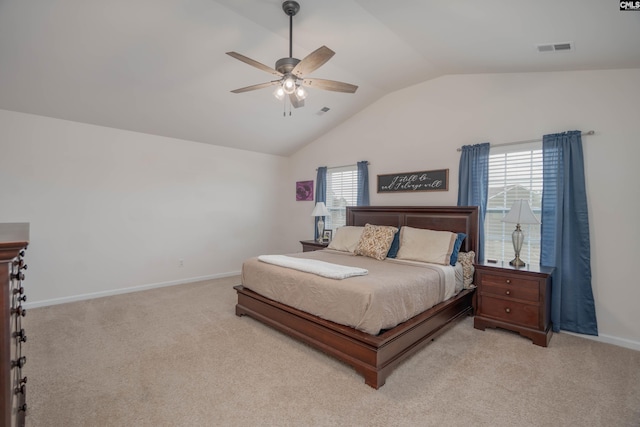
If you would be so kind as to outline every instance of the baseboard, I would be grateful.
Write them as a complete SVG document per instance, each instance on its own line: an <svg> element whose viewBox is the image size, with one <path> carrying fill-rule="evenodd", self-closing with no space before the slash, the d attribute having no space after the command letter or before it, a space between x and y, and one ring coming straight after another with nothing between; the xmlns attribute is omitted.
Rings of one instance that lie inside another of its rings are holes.
<svg viewBox="0 0 640 427"><path fill-rule="evenodd" d="M196 282L216 279L240 275L240 271L210 275L206 276L194 277L172 281L144 285L127 288L123 288L105 291L90 293L39 301L36 301L23 304L27 310L28 309L49 306L84 300L104 297L159 288Z"/></svg>
<svg viewBox="0 0 640 427"><path fill-rule="evenodd" d="M599 334L599 336L585 335L561 330L560 332L595 341L614 345L627 348L638 351L640 351L640 342L630 340L609 335L603 334Z"/></svg>

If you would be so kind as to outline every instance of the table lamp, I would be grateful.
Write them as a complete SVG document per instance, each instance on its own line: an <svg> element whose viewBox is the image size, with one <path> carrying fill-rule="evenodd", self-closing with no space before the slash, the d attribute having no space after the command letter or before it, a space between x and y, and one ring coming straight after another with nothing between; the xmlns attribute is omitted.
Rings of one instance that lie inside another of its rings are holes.
<svg viewBox="0 0 640 427"><path fill-rule="evenodd" d="M324 223L323 217L330 215L330 213L326 206L324 202L317 202L311 214L313 217L318 217L317 226L318 236L317 241L321 243L323 239Z"/></svg>
<svg viewBox="0 0 640 427"><path fill-rule="evenodd" d="M509 212L505 216L502 220L504 222L516 224L516 228L512 234L512 240L515 253L515 257L509 264L515 267L522 267L526 265L520 258L520 253L524 240L524 233L521 229L521 224L538 224L540 223L533 213L527 201L523 199L520 199L515 201Z"/></svg>

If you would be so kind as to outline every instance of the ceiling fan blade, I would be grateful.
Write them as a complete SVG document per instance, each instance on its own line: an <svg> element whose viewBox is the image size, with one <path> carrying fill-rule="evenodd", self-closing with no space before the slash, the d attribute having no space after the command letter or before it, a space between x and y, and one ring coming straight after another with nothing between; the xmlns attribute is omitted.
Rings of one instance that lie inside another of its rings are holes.
<svg viewBox="0 0 640 427"><path fill-rule="evenodd" d="M289 97L291 104L294 108L299 108L304 106L304 99L299 100L295 95L296 94L290 94Z"/></svg>
<svg viewBox="0 0 640 427"><path fill-rule="evenodd" d="M335 81L323 79L307 78L309 79L304 79L302 84L305 86L315 88L332 91L348 93L355 93L358 88L358 86L346 83Z"/></svg>
<svg viewBox="0 0 640 427"><path fill-rule="evenodd" d="M272 82L268 82L254 85L241 88L234 90L230 91L233 93L241 93L249 91L251 91L268 87L274 85L278 83L278 81L270 81Z"/></svg>
<svg viewBox="0 0 640 427"><path fill-rule="evenodd" d="M276 76L281 77L284 75L276 70L263 64L245 56L236 52L226 52L226 54L245 63L250 65L263 71L265 71Z"/></svg>
<svg viewBox="0 0 640 427"><path fill-rule="evenodd" d="M308 55L297 64L292 71L292 75L293 74L300 78L304 76L309 74L327 62L331 57L335 55L335 52L325 46L322 46Z"/></svg>

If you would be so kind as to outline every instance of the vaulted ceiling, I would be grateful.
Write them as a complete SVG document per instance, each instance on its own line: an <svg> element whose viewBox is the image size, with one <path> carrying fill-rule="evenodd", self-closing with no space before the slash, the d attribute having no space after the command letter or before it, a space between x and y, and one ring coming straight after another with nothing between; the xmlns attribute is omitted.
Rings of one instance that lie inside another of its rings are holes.
<svg viewBox="0 0 640 427"><path fill-rule="evenodd" d="M266 153L289 155L390 92L449 74L531 72L628 68L640 68L640 11L621 11L616 0L403 0L298 0L302 8L293 21L293 56L300 59L324 44L337 54L311 76L356 84L360 87L354 95L310 89L305 107L288 112L283 102L275 99L270 88L235 95L230 90L272 80L271 75L224 55L233 50L274 68L276 59L288 56L289 19L281 9L282 0L0 0L0 108L45 116ZM573 43L571 51L538 52L538 44ZM324 106L331 110L323 114L318 113Z"/></svg>

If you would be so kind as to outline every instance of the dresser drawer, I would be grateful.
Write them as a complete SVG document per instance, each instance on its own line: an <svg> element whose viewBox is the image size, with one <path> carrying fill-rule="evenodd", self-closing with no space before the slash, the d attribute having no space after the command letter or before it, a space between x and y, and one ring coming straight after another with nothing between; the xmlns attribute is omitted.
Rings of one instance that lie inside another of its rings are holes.
<svg viewBox="0 0 640 427"><path fill-rule="evenodd" d="M482 285L507 286L517 287L522 288L536 290L536 292L539 288L539 282L538 280L519 277L512 275L505 275L486 273L482 272L481 279Z"/></svg>
<svg viewBox="0 0 640 427"><path fill-rule="evenodd" d="M536 304L530 304L517 302L507 299L497 298L481 295L480 315L495 318L510 323L517 324L537 328L539 323L539 306Z"/></svg>
<svg viewBox="0 0 640 427"><path fill-rule="evenodd" d="M512 285L500 285L488 284L483 281L481 288L482 294L486 294L503 297L512 298L534 302L539 302L539 287L534 288Z"/></svg>

